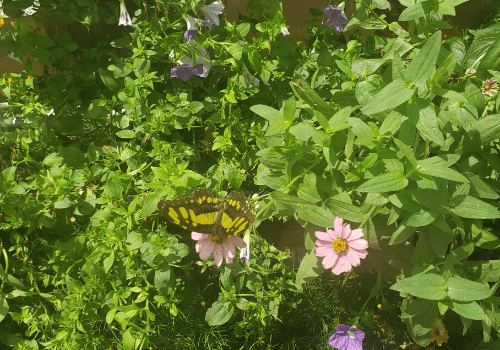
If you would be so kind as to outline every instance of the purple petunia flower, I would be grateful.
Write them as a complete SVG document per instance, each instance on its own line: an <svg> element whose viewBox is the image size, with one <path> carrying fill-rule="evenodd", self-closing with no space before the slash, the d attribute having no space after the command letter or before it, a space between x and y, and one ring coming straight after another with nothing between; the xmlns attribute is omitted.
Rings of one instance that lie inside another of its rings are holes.
<svg viewBox="0 0 500 350"><path fill-rule="evenodd" d="M201 76L199 77L204 77L203 72L203 64L198 64L195 68L193 65L187 64L181 64L183 65L178 65L171 69L171 77L179 78L185 82L186 81L194 75Z"/></svg>
<svg viewBox="0 0 500 350"><path fill-rule="evenodd" d="M194 38L198 33L199 27L198 29L197 23L198 25L198 19L196 19L188 15L187 14L185 18L187 25L187 29L184 34L184 38L188 41Z"/></svg>
<svg viewBox="0 0 500 350"><path fill-rule="evenodd" d="M221 2L217 1L209 5L202 6L201 9L204 12L205 16L205 21L202 22L202 24L209 27L209 29L212 29L212 25L214 25L218 26L220 22L219 21L219 16L224 8L224 6Z"/></svg>
<svg viewBox="0 0 500 350"><path fill-rule="evenodd" d="M342 8L332 5L328 5L330 6L326 6L323 10L324 13L328 18L324 23L325 26L332 26L334 27L336 31L341 32L343 31L343 26L348 23L348 20Z"/></svg>
<svg viewBox="0 0 500 350"><path fill-rule="evenodd" d="M330 337L329 341L329 345L338 349L339 350L362 350L362 342L365 336L364 332L352 327L342 324L338 324L336 328L336 332Z"/></svg>

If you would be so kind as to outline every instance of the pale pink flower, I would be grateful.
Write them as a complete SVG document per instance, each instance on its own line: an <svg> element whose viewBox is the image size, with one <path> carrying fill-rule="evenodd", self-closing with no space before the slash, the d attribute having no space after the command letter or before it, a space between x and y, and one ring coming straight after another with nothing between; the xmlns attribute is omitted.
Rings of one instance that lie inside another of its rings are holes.
<svg viewBox="0 0 500 350"><path fill-rule="evenodd" d="M316 231L315 234L318 239L315 243L317 247L315 253L317 257L324 257L322 263L325 269L331 269L332 273L338 275L343 272L347 272L351 270L353 266L360 265L360 259L364 259L367 254L368 242L363 238L363 233L362 229L357 229L351 230L349 225L342 225L343 221L342 217L336 217L334 221L334 230L329 229L325 232L320 231Z"/></svg>
<svg viewBox="0 0 500 350"><path fill-rule="evenodd" d="M199 255L201 260L207 260L213 253L215 264L220 267L222 263L223 257L227 263L232 263L235 256L235 246L242 248L246 247L246 244L240 236L232 236L228 238L223 242L216 242L218 237L212 237L212 235L194 232L192 232L191 236L193 240L197 241L195 247L196 251Z"/></svg>

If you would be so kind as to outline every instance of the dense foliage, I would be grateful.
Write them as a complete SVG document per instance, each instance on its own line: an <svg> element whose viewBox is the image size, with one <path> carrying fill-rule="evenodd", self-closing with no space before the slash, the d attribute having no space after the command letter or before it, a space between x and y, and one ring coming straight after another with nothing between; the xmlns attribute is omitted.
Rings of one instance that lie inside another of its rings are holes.
<svg viewBox="0 0 500 350"><path fill-rule="evenodd" d="M313 9L308 41L291 40L279 0L248 0L248 14L231 23L220 14L220 25L203 26L201 22L188 37L189 18L206 17L202 8L211 2L198 0L138 1L3 0L4 25L0 32L0 45L11 58L25 63L22 74L8 73L0 77L1 103L0 134L0 235L3 260L0 265L0 342L16 349L157 349L262 348L269 346L294 349L294 343L276 335L287 312L299 316L310 300L300 303L317 285L315 280L325 270L315 252L315 231L331 227L337 215L363 231L370 247L367 260L360 265L377 273L376 283L356 287L370 291L367 299L350 308L347 322L367 330L374 326L368 300L378 297L380 308L398 310L393 319L403 318L412 341L424 346L430 344L434 327L471 334L497 346L500 327L500 240L498 232L500 177L500 97L496 83L500 78L500 24L493 22L466 35L445 39L441 31L454 28L447 20L464 0L399 0L400 13L393 19L388 0L357 0L344 34L322 24L326 19L321 9ZM278 250L252 231L250 260L216 267L213 260L200 260L187 233L168 224L157 212L158 200L184 197L199 188L209 188L224 198L231 190L244 190L255 209L257 229L264 220L297 221L304 229L307 252L298 269L290 263L290 253ZM331 314L323 307L325 335L336 327ZM125 6L131 17L131 26L118 26ZM189 79L181 79L182 69L191 69ZM328 348L324 339L315 348ZM30 5L36 12L23 15Z"/></svg>

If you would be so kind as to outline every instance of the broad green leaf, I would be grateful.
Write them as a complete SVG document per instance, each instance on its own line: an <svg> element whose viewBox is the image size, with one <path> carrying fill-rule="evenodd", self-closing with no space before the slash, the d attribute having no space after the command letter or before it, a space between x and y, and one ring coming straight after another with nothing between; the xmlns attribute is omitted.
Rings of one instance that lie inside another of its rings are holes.
<svg viewBox="0 0 500 350"><path fill-rule="evenodd" d="M314 249L304 256L297 271L296 276L296 283L304 283L313 280L319 276L324 270L319 259L316 257Z"/></svg>
<svg viewBox="0 0 500 350"><path fill-rule="evenodd" d="M412 97L415 91L414 89L408 87L408 86L402 79L398 79L393 81L385 87L379 92L362 108L362 112L367 115L375 114L386 110L393 109L398 106L402 104Z"/></svg>
<svg viewBox="0 0 500 350"><path fill-rule="evenodd" d="M126 329L122 336L122 344L124 349L127 350L132 350L134 347L135 343L135 339L132 334L131 328L127 328L129 329Z"/></svg>
<svg viewBox="0 0 500 350"><path fill-rule="evenodd" d="M395 170L377 176L368 180L359 186L357 189L360 192L374 192L381 193L393 191L398 191L404 188L408 185L408 180L405 176L403 172L399 170Z"/></svg>
<svg viewBox="0 0 500 350"><path fill-rule="evenodd" d="M476 128L479 133L481 144L487 144L493 141L500 139L500 114L492 114L494 115L489 115L485 117L478 120L476 124Z"/></svg>
<svg viewBox="0 0 500 350"><path fill-rule="evenodd" d="M429 1L424 1L426 2L417 3L406 8L401 14L399 18L399 21L408 21L420 18L425 16L430 13L433 9L433 4Z"/></svg>
<svg viewBox="0 0 500 350"><path fill-rule="evenodd" d="M115 92L119 91L122 85L118 79L114 77L113 72L99 68L98 70L102 81L107 88L112 91Z"/></svg>
<svg viewBox="0 0 500 350"><path fill-rule="evenodd" d="M298 139L303 141L307 141L311 138L316 134L319 132L310 124L306 122L302 122L295 125L289 129L289 132L293 135Z"/></svg>
<svg viewBox="0 0 500 350"><path fill-rule="evenodd" d="M270 122L279 122L284 121L283 114L279 111L271 107L264 105L255 105L249 108L255 113L264 118Z"/></svg>
<svg viewBox="0 0 500 350"><path fill-rule="evenodd" d="M61 200L54 203L54 208L59 209L63 209L71 207L73 203L72 202L68 197L66 197Z"/></svg>
<svg viewBox="0 0 500 350"><path fill-rule="evenodd" d="M286 100L283 106L283 112L282 110L283 119L286 121L291 123L294 119L296 111L296 102L294 96L293 96Z"/></svg>
<svg viewBox="0 0 500 350"><path fill-rule="evenodd" d="M393 141L401 152L410 163L413 168L416 168L418 165L417 159L415 157L410 147L398 139L393 137Z"/></svg>
<svg viewBox="0 0 500 350"><path fill-rule="evenodd" d="M374 73L380 66L386 62L386 60L382 59L359 59L357 60L353 60L351 64L351 68L352 72L362 76L368 76Z"/></svg>
<svg viewBox="0 0 500 350"><path fill-rule="evenodd" d="M490 250L496 249L500 247L500 239L494 234L487 231L483 229L478 228L475 224L471 224L471 235L475 246L480 247L484 249L492 249Z"/></svg>
<svg viewBox="0 0 500 350"><path fill-rule="evenodd" d="M492 45L488 50L486 55L481 61L477 69L477 75L480 79L484 79L488 78L489 74L488 70L500 71L500 38L498 38Z"/></svg>
<svg viewBox="0 0 500 350"><path fill-rule="evenodd" d="M468 195L466 196L458 196L453 198L452 202L451 211L457 215L461 217L467 218L484 219L495 219L500 218L500 211L495 207L477 198Z"/></svg>
<svg viewBox="0 0 500 350"><path fill-rule="evenodd" d="M488 298L491 292L489 288L485 285L465 278L453 277L447 281L448 291L448 295L452 300L463 301L467 301L480 300Z"/></svg>
<svg viewBox="0 0 500 350"><path fill-rule="evenodd" d="M423 174L441 178L457 182L469 183L469 180L464 176L458 172L452 169L440 166L432 165L429 166L425 165L419 168L417 172Z"/></svg>
<svg viewBox="0 0 500 350"><path fill-rule="evenodd" d="M351 113L351 107L347 106L337 112L329 119L328 123L329 127L328 132L329 133L335 132L346 128L348 125L346 122Z"/></svg>
<svg viewBox="0 0 500 350"><path fill-rule="evenodd" d="M205 317L205 321L211 326L216 326L221 325L227 322L231 317L234 311L227 310L222 301L216 301L207 311Z"/></svg>
<svg viewBox="0 0 500 350"><path fill-rule="evenodd" d="M275 191L269 195L274 199L276 208L279 210L291 210L296 211L304 209L313 209L317 207L314 204L306 200L289 195L279 191Z"/></svg>
<svg viewBox="0 0 500 350"><path fill-rule="evenodd" d="M4 170L3 169L2 175L3 179L8 183L14 181L15 178L16 166L13 166L9 167Z"/></svg>
<svg viewBox="0 0 500 350"><path fill-rule="evenodd" d="M430 103L426 100L421 99L417 99L416 103L411 103L407 104L406 108L407 114L413 124L414 124L424 137L444 147L444 137L439 127L438 123L438 119L434 109L434 104Z"/></svg>
<svg viewBox="0 0 500 350"><path fill-rule="evenodd" d="M332 211L335 216L340 216L346 220L359 223L365 219L365 213L358 207L349 203L344 202L333 198L330 198L325 201L325 206Z"/></svg>
<svg viewBox="0 0 500 350"><path fill-rule="evenodd" d="M482 308L474 301L470 302L452 301L448 301L449 308L454 311L461 316L474 320L481 320L484 316L484 312Z"/></svg>
<svg viewBox="0 0 500 350"><path fill-rule="evenodd" d="M405 71L404 76L405 81L408 83L412 82L418 87L424 84L434 71L437 60L439 55L441 43L441 32L438 31L432 35L413 59Z"/></svg>
<svg viewBox="0 0 500 350"><path fill-rule="evenodd" d="M109 310L108 313L106 315L106 322L109 326L114 320L114 315L116 314L117 310L116 308Z"/></svg>
<svg viewBox="0 0 500 350"><path fill-rule="evenodd" d="M302 77L296 75L290 83L292 89L297 97L302 99L314 109L320 112L327 118L333 115L337 111L333 107L326 103L311 87Z"/></svg>
<svg viewBox="0 0 500 350"><path fill-rule="evenodd" d="M332 212L324 208L320 207L317 207L313 209L308 209L300 210L298 213L299 218L306 221L318 226L330 228L333 227L333 224L335 217Z"/></svg>
<svg viewBox="0 0 500 350"><path fill-rule="evenodd" d="M462 173L467 177L470 182L471 186L469 193L475 197L490 199L497 199L500 197L495 190L486 183L480 179L477 175L471 172Z"/></svg>
<svg viewBox="0 0 500 350"><path fill-rule="evenodd" d="M0 322L2 322L4 318L5 318L9 311L9 305L6 298L2 296L1 298L0 296Z"/></svg>
<svg viewBox="0 0 500 350"><path fill-rule="evenodd" d="M442 300L448 296L445 290L446 286L446 281L442 276L431 273L420 275L404 278L389 288L403 293L407 293L419 298L431 300Z"/></svg>
<svg viewBox="0 0 500 350"><path fill-rule="evenodd" d="M103 261L103 265L105 273L108 273L111 268L112 267L114 262L115 256L113 251L111 251L108 255Z"/></svg>
<svg viewBox="0 0 500 350"><path fill-rule="evenodd" d="M455 53L453 51L441 64L437 69L433 75L431 82L436 88L440 88L448 78L454 70L458 61Z"/></svg>

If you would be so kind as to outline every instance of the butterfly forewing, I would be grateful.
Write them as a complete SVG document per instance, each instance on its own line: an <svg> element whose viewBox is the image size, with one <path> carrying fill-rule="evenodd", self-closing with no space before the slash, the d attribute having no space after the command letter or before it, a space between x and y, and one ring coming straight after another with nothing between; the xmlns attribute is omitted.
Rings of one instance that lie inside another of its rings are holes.
<svg viewBox="0 0 500 350"><path fill-rule="evenodd" d="M231 192L225 200L221 200L217 195L213 195L208 189L203 189L197 191L191 196L175 200L164 201L162 200L158 203L158 207L161 213L169 220L173 223L187 230L212 235L215 241L224 242L230 236L237 235L244 232L253 222L255 218L247 201L246 198L242 192Z"/></svg>
<svg viewBox="0 0 500 350"><path fill-rule="evenodd" d="M214 195L207 189L203 189L197 191L191 196L175 200L169 200L167 201L161 200L158 204L159 211L171 222L187 230L201 233L212 234L214 233L216 223L223 203L218 196Z"/></svg>

